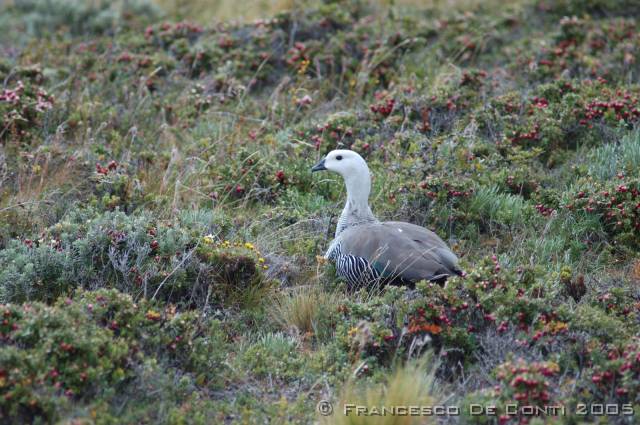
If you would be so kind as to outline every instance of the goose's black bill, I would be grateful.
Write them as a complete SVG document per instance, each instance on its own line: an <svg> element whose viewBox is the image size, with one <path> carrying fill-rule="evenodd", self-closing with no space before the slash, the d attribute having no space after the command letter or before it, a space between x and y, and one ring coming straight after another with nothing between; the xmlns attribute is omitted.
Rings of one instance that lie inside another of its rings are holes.
<svg viewBox="0 0 640 425"><path fill-rule="evenodd" d="M325 163L325 159L323 158L322 160L312 167L311 171L313 172L326 170Z"/></svg>

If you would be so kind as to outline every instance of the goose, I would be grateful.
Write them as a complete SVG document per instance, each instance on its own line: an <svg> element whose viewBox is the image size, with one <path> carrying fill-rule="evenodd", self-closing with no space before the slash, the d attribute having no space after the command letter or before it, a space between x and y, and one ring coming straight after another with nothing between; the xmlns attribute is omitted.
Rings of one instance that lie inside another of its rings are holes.
<svg viewBox="0 0 640 425"><path fill-rule="evenodd" d="M335 264L336 274L345 279L350 287L355 288L383 282L412 285L421 280L425 280L442 284L450 275L464 275L458 266L458 259L444 241L433 232L417 225L405 222L391 221L381 222L374 215L368 203L371 186L371 176L366 161L356 152L349 150L333 150L312 168L312 172L327 170L341 175L345 183L347 194L346 202L337 224L334 238L324 256L325 259Z"/></svg>

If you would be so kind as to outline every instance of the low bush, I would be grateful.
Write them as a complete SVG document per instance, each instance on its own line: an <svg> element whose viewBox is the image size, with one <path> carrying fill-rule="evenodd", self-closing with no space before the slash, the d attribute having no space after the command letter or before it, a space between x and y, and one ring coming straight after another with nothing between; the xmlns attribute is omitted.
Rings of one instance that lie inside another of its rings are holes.
<svg viewBox="0 0 640 425"><path fill-rule="evenodd" d="M115 397L137 378L138 367L148 356L187 373L192 373L197 384L216 388L221 385L217 379L220 366L224 360L224 349L226 338L218 322L211 320L202 320L199 314L178 312L174 306L163 307L145 302L135 304L130 297L113 290L100 290L92 292L77 292L73 298L62 298L50 306L41 303L3 304L0 308L2 316L0 338L4 342L0 351L0 394L2 418L23 421L29 421L39 418L46 421L54 420L69 411L77 403L90 403L94 400Z"/></svg>
<svg viewBox="0 0 640 425"><path fill-rule="evenodd" d="M147 215L129 216L117 211L91 218L93 213L89 210L71 215L64 221L49 229L36 240L27 239L11 241L6 249L0 251L0 263L2 267L0 274L0 299L4 302L51 301L80 287L94 289L105 287L113 287L135 296L177 301L185 305L201 305L227 302L234 305L253 291L253 295L244 305L258 304L260 293L269 286L262 272L268 267L252 243L214 242L217 236L201 234L214 223L191 223L197 227L182 226L179 221L171 223L158 221Z"/></svg>

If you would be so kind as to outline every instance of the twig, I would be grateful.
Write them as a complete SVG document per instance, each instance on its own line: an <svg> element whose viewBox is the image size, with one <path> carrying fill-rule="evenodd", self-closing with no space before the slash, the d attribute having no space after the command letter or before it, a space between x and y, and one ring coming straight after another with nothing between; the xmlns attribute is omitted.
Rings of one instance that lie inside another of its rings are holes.
<svg viewBox="0 0 640 425"><path fill-rule="evenodd" d="M7 207L0 209L0 213L4 212L17 207L21 207L23 208L27 205L44 203L48 205L51 204L51 200L41 200L37 201L33 201L23 202L11 205Z"/></svg>
<svg viewBox="0 0 640 425"><path fill-rule="evenodd" d="M165 278L159 285L151 299L153 301L163 286L172 275L184 264L187 259L189 259L198 247L200 243L199 239L195 246L181 261Z"/></svg>

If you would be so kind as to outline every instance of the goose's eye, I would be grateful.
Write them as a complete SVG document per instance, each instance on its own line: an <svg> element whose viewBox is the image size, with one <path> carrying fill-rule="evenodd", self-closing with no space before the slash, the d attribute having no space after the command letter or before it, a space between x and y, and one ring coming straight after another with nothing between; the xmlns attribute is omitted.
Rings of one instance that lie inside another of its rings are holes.
<svg viewBox="0 0 640 425"><path fill-rule="evenodd" d="M342 156L340 155L339 154L336 158L336 160L340 161L341 159L342 161Z"/></svg>

